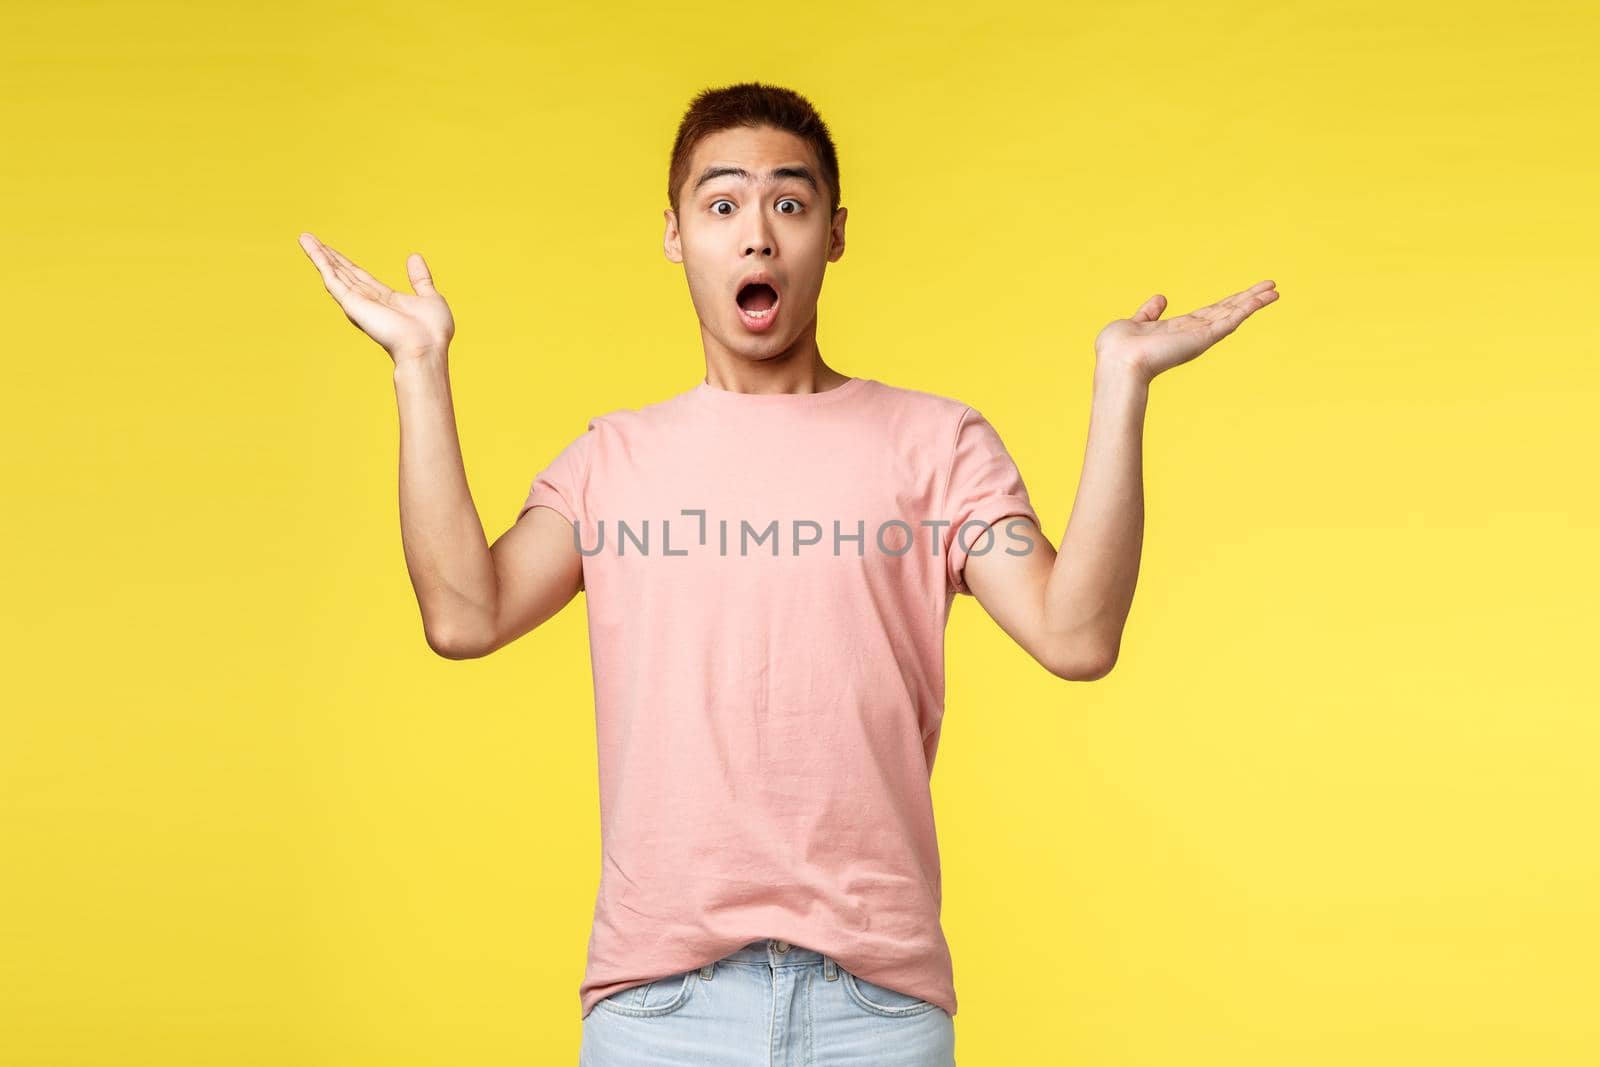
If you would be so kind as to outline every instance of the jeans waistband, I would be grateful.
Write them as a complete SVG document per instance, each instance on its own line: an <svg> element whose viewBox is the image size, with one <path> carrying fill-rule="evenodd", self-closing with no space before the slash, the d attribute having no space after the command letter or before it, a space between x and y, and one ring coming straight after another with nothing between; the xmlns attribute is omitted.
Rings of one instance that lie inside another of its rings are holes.
<svg viewBox="0 0 1600 1067"><path fill-rule="evenodd" d="M721 958L724 962L770 964L774 966L826 963L829 958L815 950L773 938L764 938L751 941Z"/></svg>

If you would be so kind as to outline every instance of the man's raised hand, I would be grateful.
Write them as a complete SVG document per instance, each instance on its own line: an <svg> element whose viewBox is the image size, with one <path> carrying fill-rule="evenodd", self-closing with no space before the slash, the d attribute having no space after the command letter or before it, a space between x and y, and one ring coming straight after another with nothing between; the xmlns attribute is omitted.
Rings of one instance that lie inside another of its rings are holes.
<svg viewBox="0 0 1600 1067"><path fill-rule="evenodd" d="M1264 280L1249 288L1177 318L1162 320L1160 316L1166 305L1166 298L1158 293L1145 302L1131 318L1115 320L1104 327L1095 340L1097 364L1132 373L1146 383L1164 371L1193 359L1233 331L1246 317L1279 297L1272 280Z"/></svg>
<svg viewBox="0 0 1600 1067"><path fill-rule="evenodd" d="M397 364L406 360L445 353L454 333L453 317L444 298L437 291L422 255L413 252L407 259L407 270L413 294L393 290L310 233L300 233L299 244L317 268L329 293L334 297L350 321L383 347Z"/></svg>

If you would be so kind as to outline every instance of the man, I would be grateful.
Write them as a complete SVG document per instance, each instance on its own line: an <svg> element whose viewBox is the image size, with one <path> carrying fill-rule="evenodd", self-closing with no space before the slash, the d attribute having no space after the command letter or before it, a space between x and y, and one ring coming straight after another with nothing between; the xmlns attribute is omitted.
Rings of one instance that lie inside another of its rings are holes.
<svg viewBox="0 0 1600 1067"><path fill-rule="evenodd" d="M1163 321L1160 294L1099 333L1085 467L1060 556L1041 532L1022 480L992 425L960 401L842 373L823 362L815 334L824 271L846 248L838 162L826 125L801 95L752 82L700 93L679 126L670 168L664 254L683 267L705 347L705 378L665 401L597 416L535 478L515 525L489 546L467 488L451 407L446 357L454 322L420 254L407 259L413 294L393 291L308 233L299 240L346 314L391 354L401 421L400 498L404 551L431 648L450 659L484 656L537 627L585 590L595 687L603 862L581 995L583 1064L871 1064L875 1066L953 1064L955 995L950 954L939 923L942 886L929 785L944 703L943 631L955 595L968 592L1043 667L1062 679L1096 680L1113 668L1134 591L1142 533L1141 429L1150 380L1201 353L1278 294L1268 280L1184 317Z"/></svg>

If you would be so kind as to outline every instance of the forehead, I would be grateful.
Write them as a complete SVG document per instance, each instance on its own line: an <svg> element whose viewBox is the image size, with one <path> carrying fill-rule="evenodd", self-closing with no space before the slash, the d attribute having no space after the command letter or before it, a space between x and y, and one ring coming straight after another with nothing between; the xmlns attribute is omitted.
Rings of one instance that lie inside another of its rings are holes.
<svg viewBox="0 0 1600 1067"><path fill-rule="evenodd" d="M804 164L820 177L818 160L808 141L788 131L764 126L759 128L737 127L717 131L698 142L691 153L688 180L691 187L707 167L715 165L735 165L753 172L765 172L777 166Z"/></svg>

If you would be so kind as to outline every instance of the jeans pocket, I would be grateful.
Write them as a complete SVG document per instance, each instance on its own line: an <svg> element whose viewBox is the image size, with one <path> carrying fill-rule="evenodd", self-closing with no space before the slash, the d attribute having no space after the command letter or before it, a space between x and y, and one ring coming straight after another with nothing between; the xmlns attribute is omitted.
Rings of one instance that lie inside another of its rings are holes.
<svg viewBox="0 0 1600 1067"><path fill-rule="evenodd" d="M647 983L622 990L598 1001L596 1005L615 1013L638 1017L651 1017L667 1015L680 1009L690 998L699 969L692 970L663 977Z"/></svg>
<svg viewBox="0 0 1600 1067"><path fill-rule="evenodd" d="M929 1001L862 979L841 967L839 971L846 993L856 1005L873 1014L889 1017L901 1017L917 1015L936 1009L937 1005Z"/></svg>

